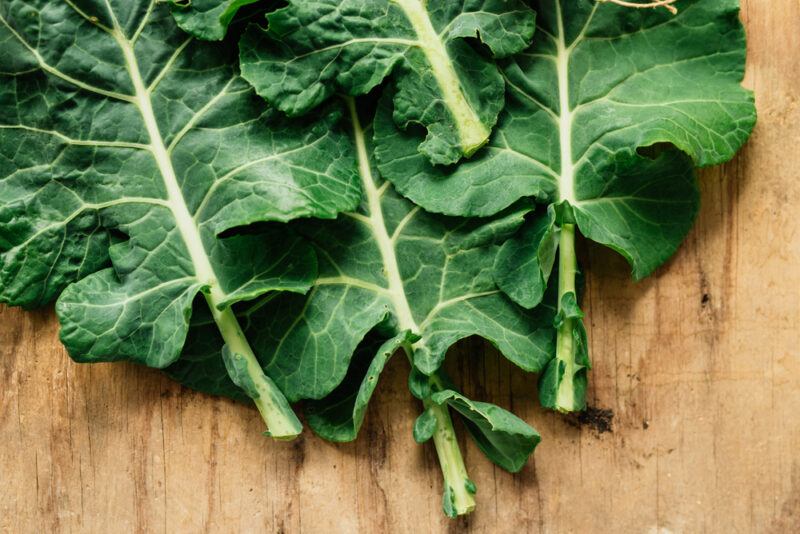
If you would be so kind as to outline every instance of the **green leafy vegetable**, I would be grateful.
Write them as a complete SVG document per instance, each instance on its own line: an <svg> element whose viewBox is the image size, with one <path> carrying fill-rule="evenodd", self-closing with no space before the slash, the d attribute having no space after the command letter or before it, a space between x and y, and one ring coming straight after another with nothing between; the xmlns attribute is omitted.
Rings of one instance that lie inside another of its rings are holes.
<svg viewBox="0 0 800 534"><path fill-rule="evenodd" d="M547 284L555 262L558 246L558 232L555 225L555 210L550 208L545 216L531 218L516 235L504 243L495 261L495 279L499 287L516 302L528 308L533 308L541 302L547 289Z"/></svg>
<svg viewBox="0 0 800 534"><path fill-rule="evenodd" d="M230 305L273 291L306 292L315 276L314 252L296 238L288 235L218 237L223 231L258 221L285 221L300 217L334 217L339 210L352 208L361 198L347 135L336 127L337 111L325 112L318 121L290 122L265 108L235 68L235 50L196 42L177 30L167 8L144 0L113 5L105 2L4 1L0 9L0 301L34 307L58 297L57 309L63 342L76 361L131 360L162 368L178 359L187 336L194 298L202 293L225 345L234 376L258 405L273 436L291 438L301 427L282 395L259 365Z"/></svg>
<svg viewBox="0 0 800 534"><path fill-rule="evenodd" d="M415 437L433 437L445 477L446 509L463 515L472 509L474 484L468 479L447 408L456 401L433 401L434 393L451 388L438 370L447 349L458 339L479 334L497 346L504 355L525 370L543 371L552 351L554 310L546 305L529 312L515 304L498 290L491 275L500 244L523 223L526 210L512 209L492 219L476 220L429 215L398 195L374 173L369 156L367 133L361 128L353 101L348 99L364 197L360 210L343 214L334 222L323 224L300 222L294 227L315 246L320 268L313 289L305 296L286 293L269 297L269 306L248 306L239 312L265 370L292 401L301 398L319 399L309 403L309 425L323 437L336 441L354 440L386 360L401 346L418 370L412 373L411 392L423 401L426 413ZM535 431L502 409L477 402L481 415L464 412L471 432L489 458L507 469L517 470L538 441ZM225 393L224 381L209 378L223 373L217 361L202 354L219 350L212 340L200 344L189 359L178 361L170 371L183 382L198 388L211 387L215 393ZM389 341L361 342L376 328ZM526 442L515 451L505 450L503 444ZM465 399L453 406L463 413ZM498 444L496 450L484 444Z"/></svg>
<svg viewBox="0 0 800 534"><path fill-rule="evenodd" d="M258 315L258 331L251 335L266 369L290 399L321 398L329 394L344 378L354 350L367 333L389 318L397 327L396 335L407 329L420 337L413 354L414 365L427 374L434 372L442 363L446 350L457 340L477 334L493 342L506 357L525 370L543 370L553 346L551 324L554 310L544 306L528 313L504 296L493 281L493 267L500 244L515 232L523 222L527 209L511 209L490 220L475 220L430 215L393 192L388 183L379 179L370 163L367 136L356 121L355 109L351 102L351 116L356 132L354 136L364 200L359 211L344 213L334 222L322 224L306 220L292 226L315 246L320 271L312 289L306 296L287 294L276 296Z"/></svg>
<svg viewBox="0 0 800 534"><path fill-rule="evenodd" d="M584 335L577 311L563 309L565 302L576 303L574 280L577 268L573 246L577 230L590 239L619 251L632 265L635 279L648 275L673 254L691 226L698 208L698 193L692 167L716 164L729 160L748 137L755 120L752 95L740 86L744 68L745 46L736 0L686 0L676 3L677 17L664 10L634 10L602 2L544 0L532 3L539 16L533 46L504 63L503 72L508 88L508 101L489 144L471 160L451 169L436 168L417 153L414 138L394 125L387 96L375 121L377 166L402 194L430 211L466 216L491 215L527 196L550 206L546 220L529 223L520 235L505 246L495 273L499 285L521 305L534 306L540 300L553 263L553 240L559 240L559 303L561 307L556 356L542 381L541 398L544 404L565 412L581 408L587 362L580 341ZM519 284L520 275L530 276L529 283Z"/></svg>
<svg viewBox="0 0 800 534"><path fill-rule="evenodd" d="M354 96L366 94L391 74L397 82L393 114L394 121L405 131L414 123L427 128L427 138L415 142L423 156L435 164L455 164L463 155L470 156L486 142L504 103L504 84L495 64L466 42L464 38L479 38L495 58L506 57L522 50L529 44L534 27L534 13L520 0L467 0L443 2L427 2L423 0L323 0L313 2L290 0L289 5L268 15L268 28L264 30L255 25L249 26L240 43L242 73L263 97L291 116L306 113L338 91Z"/></svg>
<svg viewBox="0 0 800 534"><path fill-rule="evenodd" d="M408 387L423 406L412 431L417 443L433 442L443 472L443 510L451 518L474 509L476 487L468 475L450 416L457 415L486 458L508 471L521 470L541 436L508 410L461 395L441 368L447 350L462 337L481 335L521 369L540 373L540 402L563 412L584 408L590 360L578 289L580 275L574 247L578 234L616 250L630 262L636 279L649 275L677 249L699 209L694 167L723 163L745 142L755 122L752 95L741 87L745 49L736 0L662 0L646 3L611 0L464 0L289 0L281 4L248 0L70 0L6 0L0 4L0 302L31 307L55 301L63 342L74 359L87 362L125 359L160 368L189 387L255 403L274 438L291 439L302 429L288 402L306 400L308 425L320 436L336 442L355 440L388 360L402 350L411 365ZM368 94L382 84L377 116L365 130L353 96ZM267 27L243 23L267 13ZM344 92L346 107L328 99Z"/></svg>

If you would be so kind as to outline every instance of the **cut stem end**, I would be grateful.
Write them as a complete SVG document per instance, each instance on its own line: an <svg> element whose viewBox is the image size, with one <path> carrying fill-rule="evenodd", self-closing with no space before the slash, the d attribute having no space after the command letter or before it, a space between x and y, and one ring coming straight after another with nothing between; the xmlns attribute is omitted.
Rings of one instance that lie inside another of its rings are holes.
<svg viewBox="0 0 800 534"><path fill-rule="evenodd" d="M277 386L264 372L242 331L234 312L229 308L220 311L216 306L214 295L206 294L207 299L214 318L225 342L223 353L226 367L231 378L254 402L267 426L266 435L278 440L292 440L302 432L302 425L286 398Z"/></svg>
<svg viewBox="0 0 800 534"><path fill-rule="evenodd" d="M437 404L427 399L424 403L426 409L431 410L436 419L436 430L433 436L434 443L444 479L444 485L443 506L445 514L451 517L468 514L475 509L476 503L474 498L475 486L468 476L461 452L457 441L447 406Z"/></svg>

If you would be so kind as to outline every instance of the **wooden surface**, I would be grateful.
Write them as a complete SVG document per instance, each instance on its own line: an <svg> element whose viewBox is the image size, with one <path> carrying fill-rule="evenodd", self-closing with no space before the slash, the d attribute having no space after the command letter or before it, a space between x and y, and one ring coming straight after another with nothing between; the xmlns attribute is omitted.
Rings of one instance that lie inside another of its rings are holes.
<svg viewBox="0 0 800 534"><path fill-rule="evenodd" d="M461 344L449 361L467 393L514 410L539 429L544 438L532 461L517 477L492 467L471 443L465 444L466 462L478 488L478 512L454 523L441 517L440 478L432 447L414 444L410 428L419 408L405 387L406 365L401 357L391 363L358 441L344 446L325 443L309 433L295 443L273 443L259 436L261 423L254 409L187 391L151 370L124 364L81 366L70 361L57 341L57 326L50 311L0 310L0 532L43 532L508 532L589 533L800 532L800 67L800 4L795 0L747 0L741 13L749 31L748 86L756 89L760 121L753 139L734 163L703 173L703 209L697 225L675 259L644 283L629 282L625 263L610 252L589 248L584 255L589 276L586 304L594 365L591 375L590 404L614 411L611 433L574 425L535 406L534 378L514 369L474 339Z"/></svg>

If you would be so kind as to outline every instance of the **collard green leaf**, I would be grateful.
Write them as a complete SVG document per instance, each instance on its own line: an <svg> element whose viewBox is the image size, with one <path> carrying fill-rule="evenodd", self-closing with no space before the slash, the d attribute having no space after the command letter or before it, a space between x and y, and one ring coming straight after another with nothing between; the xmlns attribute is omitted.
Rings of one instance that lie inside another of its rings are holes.
<svg viewBox="0 0 800 534"><path fill-rule="evenodd" d="M239 10L246 6L259 2L259 0L172 0L172 13L179 27L183 30L201 39L208 40L222 40L225 36L229 26Z"/></svg>
<svg viewBox="0 0 800 534"><path fill-rule="evenodd" d="M366 341L360 345L354 356L345 378L333 392L322 400L306 402L305 412L309 426L320 436L330 441L341 442L353 441L356 437L366 414L367 406L376 387L381 373L390 357L402 346L412 344L417 338L406 330L394 337L381 343Z"/></svg>
<svg viewBox="0 0 800 534"><path fill-rule="evenodd" d="M567 294L575 292L576 261L574 247L576 231L621 253L632 265L634 278L646 277L673 254L691 226L698 209L699 195L692 167L728 161L747 139L756 120L752 94L741 87L745 52L744 34L738 19L738 0L684 0L677 3L677 16L665 10L636 10L593 0L542 0L531 3L539 15L533 46L505 62L502 69L508 90L507 103L488 145L468 161L450 169L435 168L416 152L414 138L394 125L387 95L375 120L377 167L399 192L428 210L455 215L491 215L527 197L553 208L554 221L518 237L506 245L494 272L497 282L516 302L529 307L537 302L550 272L550 235L559 237L559 306ZM585 333L578 317L564 320L558 328L555 359L542 380L542 402L559 410L570 411L583 406L584 373L588 363L579 343ZM520 276L529 276L529 282L520 284Z"/></svg>
<svg viewBox="0 0 800 534"><path fill-rule="evenodd" d="M492 219L476 220L430 215L393 192L375 173L370 161L366 133L361 128L353 102L349 100L357 155L365 198L361 208L325 225L298 224L294 227L314 245L321 265L313 289L305 296L284 293L266 296L263 303L243 304L237 312L267 372L291 398L321 399L310 403L309 423L324 437L335 440L354 439L379 374L390 354L402 344L414 364L409 381L411 392L423 401L425 412L415 427L417 440L433 439L443 470L445 511L450 515L466 513L474 509L474 485L467 475L446 404L434 403L431 396L449 385L437 370L449 345L468 335L480 335L495 344L512 361L529 370L543 370L553 349L553 309L543 305L529 312L510 301L495 285L491 273L502 242L523 224L526 210L511 210ZM218 361L203 354L216 351L214 339L205 339L171 367L169 371L190 386L225 394L231 389L219 366ZM482 422L472 429L489 456L500 464L518 470L518 460L530 453L527 441L515 453L486 445L507 439L485 434L491 430ZM474 405L486 410L484 417L492 417L498 432L524 433L490 405ZM362 339L371 331L395 336L376 350L376 342Z"/></svg>
<svg viewBox="0 0 800 534"><path fill-rule="evenodd" d="M148 8L148 2L130 2L112 12L101 2L85 2L81 7L43 2L4 2L0 17L0 40L3 44L3 82L0 89L1 187L2 301L31 306L50 301L72 282L58 304L66 343L76 356L86 358L130 357L160 367L178 357L194 296L202 287L217 286L220 306L275 288L270 256L257 259L247 238L218 240L216 235L229 228L263 220L286 220L302 216L331 217L356 203L360 193L347 158L349 139L334 128L335 114L316 123L291 124L265 109L231 65L231 49L193 42L175 28L165 7ZM125 237L110 245L108 228ZM108 263L109 256L115 269L92 273ZM271 257L297 263L276 250ZM154 335L131 334L143 329Z"/></svg>
<svg viewBox="0 0 800 534"><path fill-rule="evenodd" d="M308 295L288 294L268 295L269 306L257 304L239 311L246 331L267 373L274 379L291 400L326 398L343 380L357 346L371 330L382 324L384 332L394 336L407 329L421 338L413 345L413 364L428 374L438 369L450 345L469 335L482 335L522 369L537 371L545 368L553 348L552 319L556 310L545 306L529 312L510 301L496 286L491 273L501 244L523 224L526 210L511 210L492 219L476 220L430 215L398 195L374 173L368 154L367 136L360 126L352 102L351 115L360 174L365 197L359 210L342 214L337 220L322 225L299 221L293 227L313 244L319 261L319 274ZM194 376L205 377L207 373L183 370L179 373L190 378Z"/></svg>
<svg viewBox="0 0 800 534"><path fill-rule="evenodd" d="M60 295L57 306L62 338L71 356L83 361L127 359L162 368L178 358L186 337L195 296L203 294L230 350L255 360L228 305L275 290L306 291L315 274L312 252L290 237L277 245L251 236L219 239L220 232L259 221L285 221L300 217L334 217L340 210L352 208L361 198L348 135L336 127L338 111L325 111L318 120L290 121L267 109L236 70L234 49L199 43L178 30L166 6L144 1L118 2L94 1L59 2L35 1L3 1L0 14L0 301L34 307ZM285 256L286 246L299 256Z"/></svg>
<svg viewBox="0 0 800 534"><path fill-rule="evenodd" d="M464 424L480 449L492 461L501 467L511 472L517 472L522 468L541 439L539 434L525 422L506 410L489 403L473 401L455 391L447 389L433 394L432 401L440 405L447 404L462 416Z"/></svg>
<svg viewBox="0 0 800 534"><path fill-rule="evenodd" d="M309 398L308 422L321 436L336 441L354 440L381 371L390 355L401 345L413 364L409 384L412 393L421 399L425 410L415 424L414 437L419 441L433 440L443 473L443 511L451 517L471 512L475 506L475 484L469 479L452 425L449 407L462 411L472 434L489 457L504 468L519 470L535 444L535 431L499 408L462 399L435 402L431 395L450 386L437 370L449 345L474 333L488 339L513 361L526 369L543 370L552 353L552 322L555 311L543 305L532 312L513 304L495 285L491 273L502 242L523 224L526 211L512 209L491 219L475 220L429 215L395 193L376 175L369 157L367 137L360 124L353 100L348 99L364 199L361 208L325 225L301 223L294 226L313 243L320 261L319 274L309 295L271 294L256 302L237 304L237 313L266 371L292 399ZM189 386L223 394L236 390L217 359L208 357L224 341L212 333L197 338L168 372ZM376 349L370 334L394 337Z"/></svg>
<svg viewBox="0 0 800 534"><path fill-rule="evenodd" d="M738 0L685 0L678 3L677 17L665 10L633 10L603 2L542 0L531 4L539 15L534 43L528 50L506 61L502 70L508 86L507 103L489 145L471 160L451 169L437 169L415 153L414 138L399 130L390 119L390 106L386 103L376 121L376 154L381 172L401 193L430 211L458 215L490 215L527 196L551 204L569 202L582 234L621 252L632 264L636 278L645 277L673 253L693 222L699 198L689 159L667 149L653 160L636 152L638 148L670 142L701 167L729 160L748 137L755 120L752 94L741 87L745 52L744 34L738 19Z"/></svg>
<svg viewBox="0 0 800 534"><path fill-rule="evenodd" d="M354 96L366 94L393 73L397 88L393 103L393 119L403 131L413 124L420 124L428 131L424 141L414 134L416 148L426 160L436 164L450 164L472 154L486 142L504 102L503 81L494 63L466 42L464 38L478 38L495 58L507 57L524 49L530 41L534 27L535 15L522 0L464 0L444 2L426 2L422 0L289 0L289 5L270 14L266 31L252 24L240 42L242 72L260 94L280 109L292 115L305 114L338 91Z"/></svg>
<svg viewBox="0 0 800 534"><path fill-rule="evenodd" d="M523 224L526 210L511 210L491 219L468 219L430 215L393 192L389 184L380 179L370 164L366 133L361 129L352 103L351 116L365 200L357 211L344 213L335 221L322 224L300 221L292 227L314 245L319 263L319 274L308 295L284 294L268 296L269 305L240 310L248 334L266 370L292 400L324 398L343 381L354 352L366 334L378 326L394 337L406 329L421 338L413 345L413 364L427 374L438 369L448 348L458 340L475 334L486 338L519 367L532 371L543 370L553 349L552 321L556 310L544 305L529 312L510 301L496 286L491 273L501 244Z"/></svg>
<svg viewBox="0 0 800 534"><path fill-rule="evenodd" d="M297 230L314 244L319 260L319 276L307 296L283 294L274 299L258 318L259 327L253 338L267 371L291 398L320 398L330 393L343 379L354 350L370 329L389 319L398 333L406 329L422 338L414 344L413 364L428 374L439 368L447 349L457 340L474 334L486 338L506 356L525 370L542 370L552 349L552 309L544 307L528 313L498 291L491 274L500 244L522 224L524 211L512 210L488 221L431 216L398 195L374 173L369 160L365 133L360 129L353 108L351 113L365 199L358 211L350 212L325 225L299 223Z"/></svg>

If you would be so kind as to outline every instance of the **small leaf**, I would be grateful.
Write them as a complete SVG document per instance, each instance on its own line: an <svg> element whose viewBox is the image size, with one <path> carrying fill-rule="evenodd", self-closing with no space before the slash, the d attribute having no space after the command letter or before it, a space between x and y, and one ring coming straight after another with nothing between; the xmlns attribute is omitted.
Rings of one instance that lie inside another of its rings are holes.
<svg viewBox="0 0 800 534"><path fill-rule="evenodd" d="M560 308L554 320L554 324L556 328L562 326L567 319L582 319L585 315L578 305L576 293L568 292L562 298Z"/></svg>
<svg viewBox="0 0 800 534"><path fill-rule="evenodd" d="M452 390L443 390L432 395L431 399L438 404L447 404L462 416L466 427L480 449L494 463L511 472L517 472L523 467L541 438L535 430L513 414L497 406L488 403L473 401Z"/></svg>
<svg viewBox="0 0 800 534"><path fill-rule="evenodd" d="M414 367L413 366L409 375L408 384L409 389L413 396L420 400L429 398L433 393L430 382L429 377Z"/></svg>
<svg viewBox="0 0 800 534"><path fill-rule="evenodd" d="M446 484L445 485L442 500L442 505L443 513L448 517L452 519L458 517L458 512L455 503L455 495L452 487Z"/></svg>
<svg viewBox="0 0 800 534"><path fill-rule="evenodd" d="M431 410L426 409L416 418L413 430L413 437L416 442L421 444L426 442L433 437L437 427L436 419Z"/></svg>
<svg viewBox="0 0 800 534"><path fill-rule="evenodd" d="M475 484L471 479L467 479L465 485L468 492L473 495L477 493L477 488Z"/></svg>
<svg viewBox="0 0 800 534"><path fill-rule="evenodd" d="M546 408L562 410L565 406L570 407L569 411L579 411L584 409L586 404L585 395L588 383L587 372L591 367L588 351L588 342L585 326L582 320L584 315L578 304L575 293L569 292L562 297L560 309L554 320L554 326L560 333L571 338L571 348L568 357L569 363L557 357L551 360L539 381L539 393L540 403Z"/></svg>
<svg viewBox="0 0 800 534"><path fill-rule="evenodd" d="M222 359L227 370L228 374L235 385L245 392L247 396L253 399L258 399L260 394L255 384L247 370L247 364L243 355L232 352L226 344L222 350Z"/></svg>

